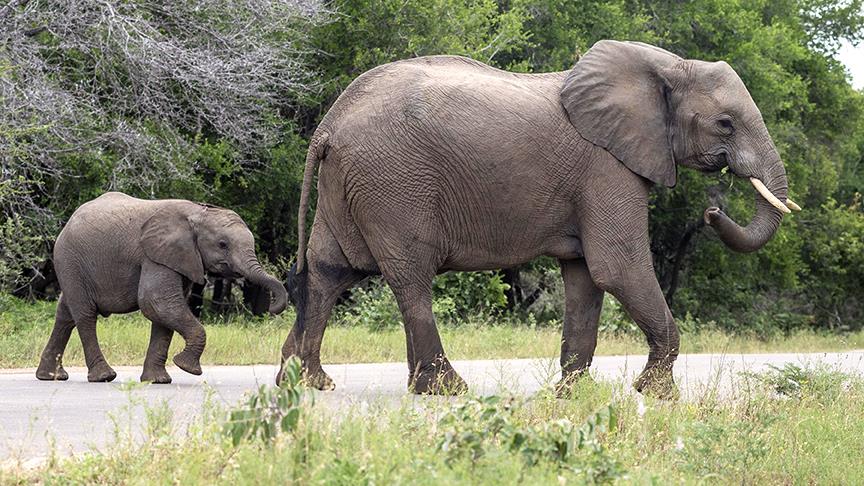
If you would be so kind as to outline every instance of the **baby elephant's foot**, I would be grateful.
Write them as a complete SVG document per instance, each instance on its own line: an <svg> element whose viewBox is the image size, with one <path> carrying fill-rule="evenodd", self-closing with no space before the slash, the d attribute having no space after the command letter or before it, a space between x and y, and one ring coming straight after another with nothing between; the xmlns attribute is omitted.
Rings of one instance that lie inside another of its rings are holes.
<svg viewBox="0 0 864 486"><path fill-rule="evenodd" d="M70 377L61 364L57 363L53 365L47 364L45 362L41 362L36 372L37 379L44 381L65 381Z"/></svg>
<svg viewBox="0 0 864 486"><path fill-rule="evenodd" d="M173 361L179 368L193 375L202 375L202 370L199 359L201 357L195 355L189 351L185 350L174 356Z"/></svg>
<svg viewBox="0 0 864 486"><path fill-rule="evenodd" d="M106 362L102 362L89 369L88 374L88 382L111 382L117 377L116 373Z"/></svg>
<svg viewBox="0 0 864 486"><path fill-rule="evenodd" d="M465 393L468 389L466 382L460 377L452 367L447 359L443 356L438 358L431 364L418 370L409 377L409 391L416 394L451 395L456 395Z"/></svg>
<svg viewBox="0 0 864 486"><path fill-rule="evenodd" d="M145 368L140 378L140 382L150 382L154 384L169 384L173 381L171 377L164 368L158 369L147 369Z"/></svg>

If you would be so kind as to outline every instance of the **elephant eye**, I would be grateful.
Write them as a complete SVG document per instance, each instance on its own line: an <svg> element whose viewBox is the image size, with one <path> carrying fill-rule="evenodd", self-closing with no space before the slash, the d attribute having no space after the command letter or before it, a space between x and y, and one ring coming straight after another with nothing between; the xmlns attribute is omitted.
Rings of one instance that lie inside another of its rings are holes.
<svg viewBox="0 0 864 486"><path fill-rule="evenodd" d="M218 244L221 249L226 249L228 248L228 244L224 240L220 240Z"/></svg>
<svg viewBox="0 0 864 486"><path fill-rule="evenodd" d="M731 119L724 117L717 120L717 124L719 128L726 132L731 133L733 129L733 125Z"/></svg>

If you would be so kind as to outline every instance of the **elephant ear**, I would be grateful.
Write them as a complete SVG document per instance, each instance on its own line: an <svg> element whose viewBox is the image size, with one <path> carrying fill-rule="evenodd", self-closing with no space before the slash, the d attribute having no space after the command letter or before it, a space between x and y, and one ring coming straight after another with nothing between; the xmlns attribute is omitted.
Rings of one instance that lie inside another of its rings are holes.
<svg viewBox="0 0 864 486"><path fill-rule="evenodd" d="M155 262L170 268L186 277L193 282L200 284L205 282L202 258L197 247L196 239L193 227L194 208L187 208L183 205L170 205L160 209L155 213L143 224L140 242L146 256ZM189 202L190 206L196 206L199 210L203 209Z"/></svg>
<svg viewBox="0 0 864 486"><path fill-rule="evenodd" d="M668 96L671 89L667 75L674 66L682 62L681 58L659 48L635 42L599 41L576 64L565 80L560 99L571 123L583 138L607 150L633 172L658 184L673 187L676 182L676 171L669 129L671 118Z"/></svg>

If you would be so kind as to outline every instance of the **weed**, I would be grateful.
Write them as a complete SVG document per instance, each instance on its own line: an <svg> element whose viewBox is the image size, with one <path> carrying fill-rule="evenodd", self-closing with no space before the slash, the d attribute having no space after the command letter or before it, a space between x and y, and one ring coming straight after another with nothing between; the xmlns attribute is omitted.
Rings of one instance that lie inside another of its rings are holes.
<svg viewBox="0 0 864 486"><path fill-rule="evenodd" d="M768 387L780 396L802 399L806 397L814 398L818 400L834 400L845 390L850 377L841 371L824 366L817 366L801 365L793 363L788 363L781 367L769 365L767 371L760 373L745 373L745 375Z"/></svg>
<svg viewBox="0 0 864 486"><path fill-rule="evenodd" d="M283 382L278 387L261 385L256 393L250 395L245 405L231 411L228 420L223 427L223 433L231 439L232 443L236 446L246 439L254 439L269 440L275 438L279 432L289 432L296 429L300 416L305 387L302 383L301 376L301 363L296 357L292 357L285 365Z"/></svg>

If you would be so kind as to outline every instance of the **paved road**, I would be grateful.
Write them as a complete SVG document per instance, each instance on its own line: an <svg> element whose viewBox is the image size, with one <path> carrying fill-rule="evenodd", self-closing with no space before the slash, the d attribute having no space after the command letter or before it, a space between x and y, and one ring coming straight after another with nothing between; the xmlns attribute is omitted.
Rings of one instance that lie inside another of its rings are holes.
<svg viewBox="0 0 864 486"><path fill-rule="evenodd" d="M14 458L26 460L46 456L52 442L59 456L102 448L112 442L114 434L113 416L122 429L139 431L144 419L143 403L153 406L167 402L174 411L174 422L180 426L199 415L209 388L214 401L232 406L247 392L262 384L271 384L276 370L272 365L206 367L201 377L189 375L177 369L169 370L175 381L170 385L129 386L129 382L137 382L140 371L139 367L117 367L118 376L114 383L87 383L85 368L69 368L70 380L66 382L40 382L35 379L33 370L0 370L0 464ZM864 373L864 351L840 353L720 355L681 355L674 371L684 398L698 396L710 389L729 394L741 389L740 371L758 371L770 365L781 366L785 363L821 363L848 372ZM372 364L325 365L325 369L337 383L337 391L316 394L318 404L336 409L379 403L394 406L407 402L422 403L433 398L406 396L407 366L401 362ZM554 359L528 359L524 360L457 361L452 364L466 380L475 394L507 393L529 394L558 379L559 367ZM596 357L591 371L596 379L630 383L645 364L645 356Z"/></svg>

